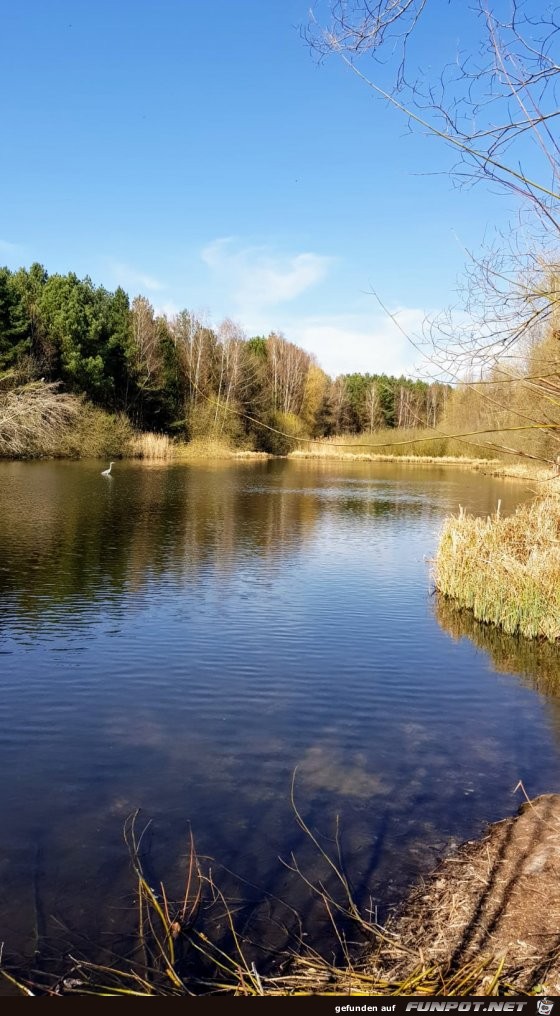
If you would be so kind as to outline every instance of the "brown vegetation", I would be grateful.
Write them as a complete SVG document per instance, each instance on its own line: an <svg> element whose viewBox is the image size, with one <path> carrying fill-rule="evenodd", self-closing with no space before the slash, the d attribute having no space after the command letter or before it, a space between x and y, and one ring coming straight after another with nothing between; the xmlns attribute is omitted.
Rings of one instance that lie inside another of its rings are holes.
<svg viewBox="0 0 560 1016"><path fill-rule="evenodd" d="M134 435L131 444L130 452L132 457L147 460L167 460L174 457L174 447L168 435L149 432Z"/></svg>
<svg viewBox="0 0 560 1016"><path fill-rule="evenodd" d="M81 407L80 400L74 396L60 393L58 384L45 382L41 380L20 385L16 388L8 386L0 390L0 455L8 457L48 455L56 454L69 429L79 417Z"/></svg>
<svg viewBox="0 0 560 1016"><path fill-rule="evenodd" d="M428 428L379 428L369 433L357 434L345 434L314 441L298 441L298 448L291 453L294 457L325 458L356 458L376 460L384 460L396 458L403 461L446 461L456 463L485 463L487 459L481 456L477 447L456 441L448 434Z"/></svg>
<svg viewBox="0 0 560 1016"><path fill-rule="evenodd" d="M478 620L495 624L510 633L519 633L530 638L542 637L553 641L560 638L560 497L553 494L521 507L510 517L500 517L499 509L494 516L484 519L467 516L463 511L445 521L434 565L434 578L437 589L463 607L471 609Z"/></svg>
<svg viewBox="0 0 560 1016"><path fill-rule="evenodd" d="M404 980L415 966L411 956L420 943L425 956L425 963L450 976L479 967L478 983L471 985L471 993L483 995L506 991L560 994L560 892L558 888L560 869L560 795L547 794L525 803L517 816L492 825L482 839L466 844L445 860L427 881L414 890L400 913L388 928L397 943L391 964L391 946L383 947L374 958L374 969L389 969L391 978ZM411 955L403 957L402 946L408 946Z"/></svg>

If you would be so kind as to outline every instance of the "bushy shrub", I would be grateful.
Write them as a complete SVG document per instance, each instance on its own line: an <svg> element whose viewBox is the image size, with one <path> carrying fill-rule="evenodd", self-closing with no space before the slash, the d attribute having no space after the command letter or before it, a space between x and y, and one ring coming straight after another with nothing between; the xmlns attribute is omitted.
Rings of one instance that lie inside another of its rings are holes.
<svg viewBox="0 0 560 1016"><path fill-rule="evenodd" d="M306 437L304 425L300 419L294 414L277 411L270 414L266 422L271 429L264 428L258 428L258 449L274 455L285 456L299 446L300 442L294 439Z"/></svg>
<svg viewBox="0 0 560 1016"><path fill-rule="evenodd" d="M59 454L61 445L75 425L80 413L80 400L74 396L61 393L57 383L47 383L42 380L19 383L8 371L0 376L0 455L12 457L30 457Z"/></svg>
<svg viewBox="0 0 560 1016"><path fill-rule="evenodd" d="M219 401L213 398L199 401L190 407L187 418L187 436L190 441L202 439L211 439L222 444L231 444L241 448L249 442L244 427L243 416L238 412L238 408L233 402L227 403L223 400Z"/></svg>
<svg viewBox="0 0 560 1016"><path fill-rule="evenodd" d="M106 458L124 457L131 455L135 433L131 423L124 413L111 414L101 409L83 401L73 426L66 431L59 444L58 454L83 458L101 457Z"/></svg>

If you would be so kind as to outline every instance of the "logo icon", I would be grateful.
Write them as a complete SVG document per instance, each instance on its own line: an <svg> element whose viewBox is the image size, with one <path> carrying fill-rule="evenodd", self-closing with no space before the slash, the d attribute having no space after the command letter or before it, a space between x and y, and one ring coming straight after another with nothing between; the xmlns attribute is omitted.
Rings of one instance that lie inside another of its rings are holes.
<svg viewBox="0 0 560 1016"><path fill-rule="evenodd" d="M554 1002L546 997L538 1000L537 1003L537 1009L540 1016L549 1016L553 1008Z"/></svg>

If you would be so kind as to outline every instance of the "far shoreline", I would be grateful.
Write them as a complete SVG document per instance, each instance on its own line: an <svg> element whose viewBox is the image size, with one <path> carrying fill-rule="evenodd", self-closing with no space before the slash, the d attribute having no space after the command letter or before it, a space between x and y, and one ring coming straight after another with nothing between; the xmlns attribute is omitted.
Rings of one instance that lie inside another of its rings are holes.
<svg viewBox="0 0 560 1016"><path fill-rule="evenodd" d="M320 443L312 448L297 448L282 456L267 452L233 448L219 443L194 442L175 445L171 456L173 461L232 460L261 461L272 460L355 463L360 462L401 464L408 466L445 466L466 468L496 478L511 479L522 482L548 483L556 479L558 474L552 468L537 464L510 463L498 458L489 459L471 456L447 455L419 455L366 452L349 452Z"/></svg>
<svg viewBox="0 0 560 1016"><path fill-rule="evenodd" d="M116 462L134 461L155 464L174 464L204 462L259 462L276 460L345 463L389 463L407 466L433 466L466 468L492 477L527 482L548 483L559 477L552 468L522 463L507 463L502 460L450 455L416 455L364 452L347 452L318 445L316 449L296 449L284 455L233 447L218 441L197 440L187 443L167 443L160 449L154 449L152 453L143 451L140 434L137 450L112 451L111 456ZM0 455L0 462L75 461L93 460L103 462L110 457L105 454L81 454L54 451L49 454L27 455Z"/></svg>

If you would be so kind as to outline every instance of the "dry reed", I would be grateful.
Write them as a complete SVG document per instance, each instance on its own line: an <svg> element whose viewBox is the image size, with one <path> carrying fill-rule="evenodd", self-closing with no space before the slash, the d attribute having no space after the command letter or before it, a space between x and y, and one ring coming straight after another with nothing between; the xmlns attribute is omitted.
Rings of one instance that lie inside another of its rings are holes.
<svg viewBox="0 0 560 1016"><path fill-rule="evenodd" d="M389 461L395 458L404 461L444 462L453 463L486 463L488 459L480 455L480 448L462 441L458 441L447 435L428 428L382 428L370 433L352 434L345 434L303 444L290 454L291 457L348 459L355 460Z"/></svg>
<svg viewBox="0 0 560 1016"><path fill-rule="evenodd" d="M210 437L198 437L187 443L179 445L177 449L177 456L184 461L197 460L224 459L230 459L234 456L234 451L231 445L227 440Z"/></svg>
<svg viewBox="0 0 560 1016"><path fill-rule="evenodd" d="M160 460L167 460L174 457L174 446L168 435L151 432L143 432L135 435L131 442L131 453L132 457L151 461Z"/></svg>
<svg viewBox="0 0 560 1016"><path fill-rule="evenodd" d="M529 638L545 638L554 642L560 638L560 497L554 493L520 507L510 517L500 517L499 506L496 514L485 519L467 516L463 510L446 520L434 564L434 578L437 589L463 607L470 609L478 620L496 625L508 633L518 633Z"/></svg>

